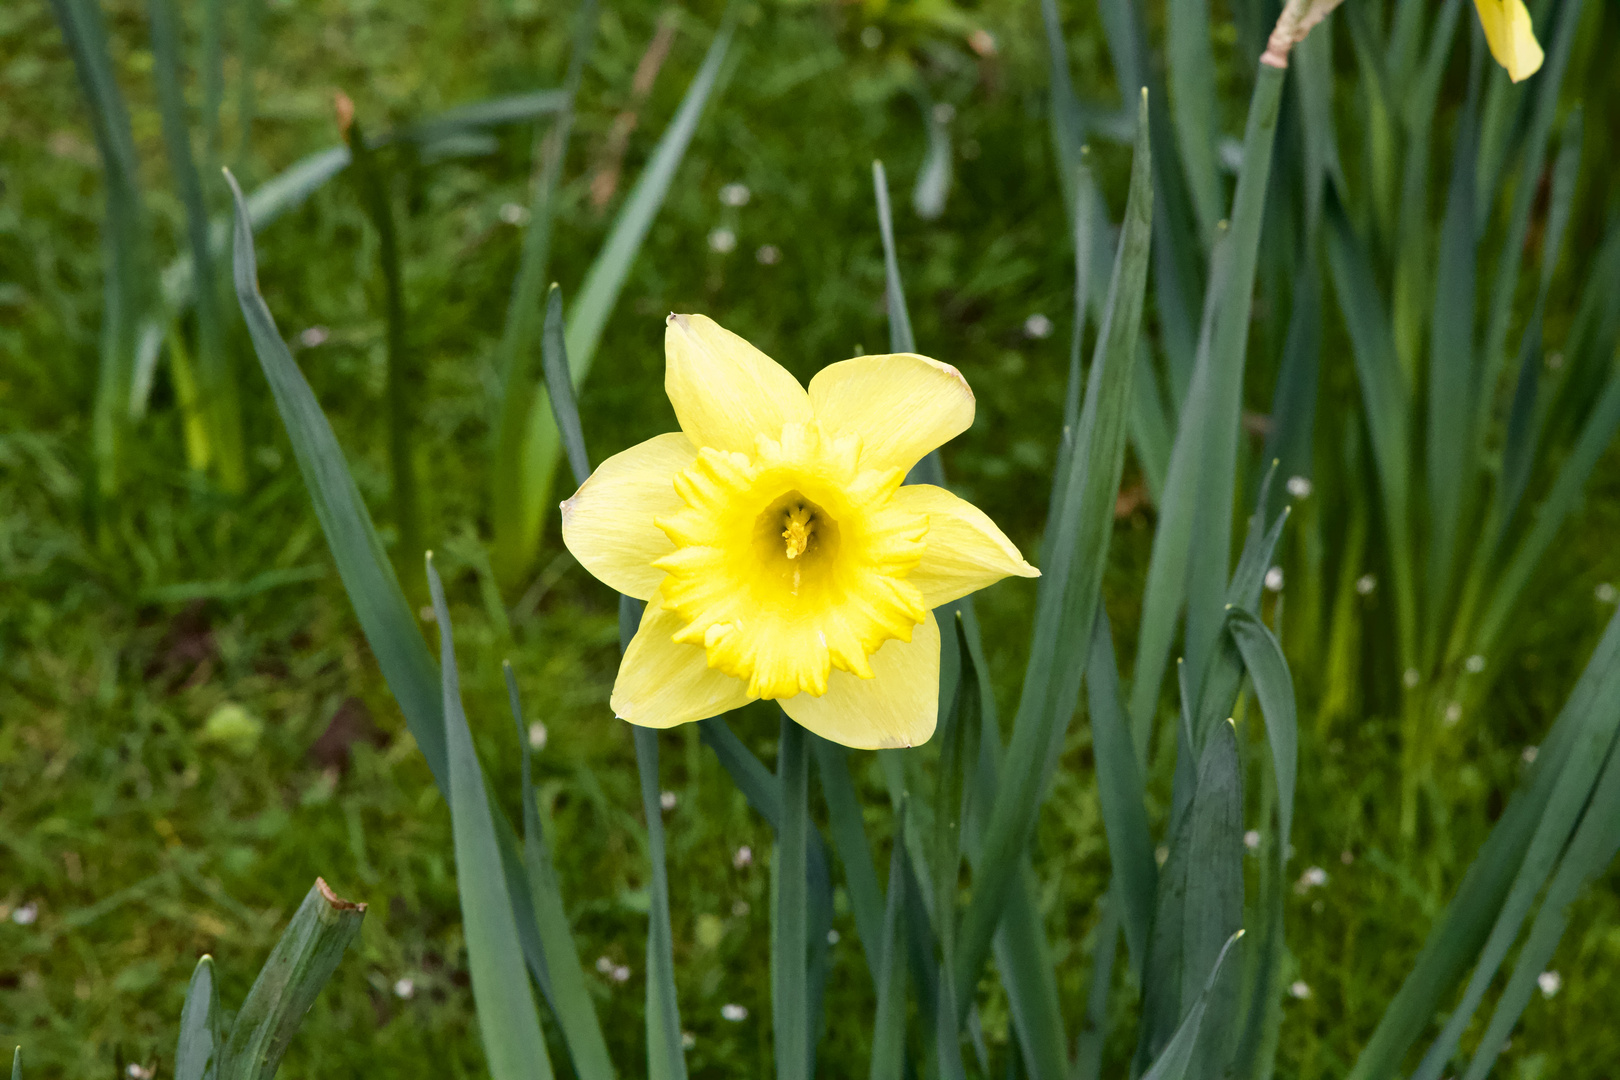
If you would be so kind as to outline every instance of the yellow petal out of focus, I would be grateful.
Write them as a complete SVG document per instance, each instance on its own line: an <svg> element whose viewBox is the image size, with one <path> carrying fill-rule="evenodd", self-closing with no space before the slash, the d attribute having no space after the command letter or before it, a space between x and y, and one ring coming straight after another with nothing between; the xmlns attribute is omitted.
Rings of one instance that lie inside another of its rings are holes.
<svg viewBox="0 0 1620 1080"><path fill-rule="evenodd" d="M1518 82L1534 74L1543 65L1544 53L1535 36L1530 17L1523 0L1475 0L1476 9L1493 57L1506 70L1512 82Z"/></svg>
<svg viewBox="0 0 1620 1080"><path fill-rule="evenodd" d="M611 702L616 715L640 726L661 727L702 719L760 698L777 700L795 721L824 737L857 748L917 745L930 737L936 721L940 631L931 609L1008 576L1039 575L986 515L941 487L901 484L912 464L971 425L975 403L964 379L950 366L913 354L860 357L828 366L806 388L762 352L701 315L671 315L666 326L666 387L682 431L651 439L605 461L563 507L563 537L574 557L602 581L649 604L622 661Z"/></svg>

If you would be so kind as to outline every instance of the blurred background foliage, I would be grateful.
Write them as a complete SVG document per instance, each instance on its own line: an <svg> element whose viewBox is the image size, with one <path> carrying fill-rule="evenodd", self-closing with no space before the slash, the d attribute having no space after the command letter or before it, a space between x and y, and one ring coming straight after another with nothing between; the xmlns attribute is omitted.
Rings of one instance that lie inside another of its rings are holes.
<svg viewBox="0 0 1620 1080"><path fill-rule="evenodd" d="M74 68L48 4L25 0L0 7L0 1038L28 1042L31 1075L103 1076L165 1066L184 984L200 951L218 955L225 998L237 1001L308 881L319 873L373 912L291 1051L288 1075L476 1075L483 1069L465 971L447 814L360 637L233 308L226 307L225 358L240 380L247 482L240 494L187 466L180 394L167 365L158 367L149 410L118 449L118 497L98 495L91 425L102 317L103 172ZM705 311L806 379L825 362L886 348L882 256L871 202L870 161L883 158L899 196L897 236L919 348L962 369L980 401L975 427L944 452L952 485L1002 524L1026 554L1038 550L1066 377L1073 258L1048 129L1047 64L1039 4L746 2L720 82L614 311L580 403L595 460L674 425L661 385L663 314ZM542 120L437 148L384 146L416 376L412 401L422 537L437 553L455 612L470 719L492 786L515 808L518 768L498 662L511 657L524 693L544 810L606 1031L639 1043L646 883L629 732L604 705L618 657L615 600L564 554L552 520L524 582L502 595L483 550L496 350L524 235ZM1291 894L1290 982L1278 1067L1284 1075L1342 1076L1372 1028L1613 612L1620 573L1620 457L1611 449L1597 467L1582 511L1542 561L1491 681L1490 705L1451 729L1435 761L1436 823L1415 840L1400 828L1401 727L1386 588L1372 587L1338 612L1358 629L1347 667L1316 663L1322 643L1284 633L1303 696L1296 866L1325 869ZM575 9L549 0L440 4L354 0L231 0L225 12L220 135L209 151L251 186L341 139L332 96L341 90L373 133L487 97L561 85ZM765 857L771 837L688 726L665 742L677 981L696 1075L765 1075L770 1070ZM391 544L385 285L363 191L346 172L259 234L260 280ZM549 276L574 289L722 20L721 4L606 3L578 97L574 147L560 189ZM1283 574L1330 584L1382 572L1376 552L1350 566L1341 540L1374 501L1349 340L1327 287L1310 517L1286 539ZM1562 987L1529 1010L1501 1067L1504 1076L1585 1075L1620 1049L1607 1020L1620 958L1620 903L1603 887L1581 899L1557 958ZM1063 995L1075 1002L1108 868L1085 725L1074 725L1035 848ZM1620 75L1607 60L1620 25L1614 5L1588 4L1564 93L1585 103L1580 195L1545 317L1548 341L1563 340L1613 206L1607 168L1620 134ZM185 210L164 151L145 4L103 3L113 69L128 102L154 266L185 250ZM1116 216L1130 159L1109 50L1092 4L1063 8L1073 81L1093 126L1093 168ZM1106 590L1128 664L1155 518L1142 473L1128 464ZM873 1009L847 907L840 901L822 1070L836 1076L865 1070L866 1027L835 1022ZM1264 241L1247 382L1245 461L1258 462L1285 332L1288 283L1267 272ZM1213 5L1220 147L1240 132L1265 4ZM1009 580L979 599L989 659L1009 713L1034 588ZM1381 180L1378 146L1341 139L1352 214L1367 221ZM1355 132L1366 101L1350 34L1336 37L1334 103ZM1459 47L1440 91L1445 125L1463 108L1469 67ZM738 732L770 761L777 722L757 707ZM180 5L188 64L207 32L199 5ZM1006 1043L1008 1016L993 995L982 1009L987 1041ZM1435 151L1429 215L1438 223L1450 154ZM885 787L872 761L855 758L874 809ZM204 197L221 213L225 187L205 170ZM1385 221L1372 232L1393 249L1400 234ZM1298 537L1330 536L1327 555Z"/></svg>

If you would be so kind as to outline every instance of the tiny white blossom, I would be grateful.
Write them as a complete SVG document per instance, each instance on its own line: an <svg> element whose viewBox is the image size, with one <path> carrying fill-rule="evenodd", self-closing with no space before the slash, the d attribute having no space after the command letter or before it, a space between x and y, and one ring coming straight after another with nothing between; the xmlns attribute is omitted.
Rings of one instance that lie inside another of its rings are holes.
<svg viewBox="0 0 1620 1080"><path fill-rule="evenodd" d="M1525 764L1533 764L1537 758L1538 754L1538 747L1534 745L1528 745L1522 750L1521 758Z"/></svg>
<svg viewBox="0 0 1620 1080"><path fill-rule="evenodd" d="M1620 591L1611 583L1605 582L1598 585L1595 590L1596 599L1601 603L1614 604L1620 601Z"/></svg>
<svg viewBox="0 0 1620 1080"><path fill-rule="evenodd" d="M1352 864L1354 861L1354 854L1348 849L1341 852L1340 860L1342 864L1347 866Z"/></svg>
<svg viewBox="0 0 1620 1080"><path fill-rule="evenodd" d="M1480 654L1473 654L1466 658L1464 666L1466 671L1471 674L1477 674L1483 671L1486 665L1486 661L1484 656Z"/></svg>
<svg viewBox="0 0 1620 1080"><path fill-rule="evenodd" d="M719 194L720 202L729 207L740 207L745 205L751 200L751 191L746 185L739 182L725 184L720 190Z"/></svg>
<svg viewBox="0 0 1620 1080"><path fill-rule="evenodd" d="M11 915L12 921L18 925L29 926L37 921L39 909L37 903L30 901L16 908Z"/></svg>
<svg viewBox="0 0 1620 1080"><path fill-rule="evenodd" d="M756 260L759 264L768 266L775 265L781 261L781 251L777 246L770 244L759 246L756 252Z"/></svg>
<svg viewBox="0 0 1620 1080"><path fill-rule="evenodd" d="M530 211L520 204L513 202L506 202L499 209L499 216L504 223L514 226L519 226L527 223L530 218Z"/></svg>
<svg viewBox="0 0 1620 1080"><path fill-rule="evenodd" d="M711 231L708 236L708 244L713 251L723 254L729 253L735 249L737 241L736 235L730 228L720 227Z"/></svg>
<svg viewBox="0 0 1620 1080"><path fill-rule="evenodd" d="M1026 337L1033 339L1045 339L1053 333L1055 327L1051 319L1042 313L1034 313L1027 317L1023 325L1023 331Z"/></svg>
<svg viewBox="0 0 1620 1080"><path fill-rule="evenodd" d="M299 342L303 347L312 348L323 344L329 337L330 333L327 327L316 325L307 328L300 333Z"/></svg>
<svg viewBox="0 0 1620 1080"><path fill-rule="evenodd" d="M1291 497L1302 500L1309 497L1313 489L1312 481L1307 477L1300 475L1288 477L1285 487Z"/></svg>
<svg viewBox="0 0 1620 1080"><path fill-rule="evenodd" d="M677 804L677 795L671 791L663 791L660 796L660 805L663 811L668 812L674 810Z"/></svg>
<svg viewBox="0 0 1620 1080"><path fill-rule="evenodd" d="M1403 674L1403 685L1409 689L1417 688L1421 681L1421 674L1417 668L1407 668Z"/></svg>
<svg viewBox="0 0 1620 1080"><path fill-rule="evenodd" d="M1290 995L1298 1000L1304 1000L1312 997L1312 991L1309 985L1303 980L1296 980L1290 985L1289 990Z"/></svg>
<svg viewBox="0 0 1620 1080"><path fill-rule="evenodd" d="M695 1035L689 1031L683 1031L681 1039L683 1049L689 1050L695 1047L696 1043Z"/></svg>
<svg viewBox="0 0 1620 1080"><path fill-rule="evenodd" d="M860 40L863 46L869 50L878 48L882 44L884 36L882 30L874 25L869 25L863 29L860 35Z"/></svg>
<svg viewBox="0 0 1620 1080"><path fill-rule="evenodd" d="M1461 720L1463 708L1459 702L1451 702L1446 707L1444 713L1444 722L1446 726L1453 726Z"/></svg>
<svg viewBox="0 0 1620 1080"><path fill-rule="evenodd" d="M742 917L748 915L750 911L750 906L746 900L738 899L733 904L731 910L733 915L737 917Z"/></svg>
<svg viewBox="0 0 1620 1080"><path fill-rule="evenodd" d="M610 974L616 966L610 957L603 955L598 958L595 965L599 973L606 974Z"/></svg>
<svg viewBox="0 0 1620 1080"><path fill-rule="evenodd" d="M153 1070L145 1067L137 1063L131 1062L126 1069L126 1076L131 1080L152 1080L153 1075Z"/></svg>
<svg viewBox="0 0 1620 1080"><path fill-rule="evenodd" d="M1261 842L1261 835L1259 831L1254 829L1250 829L1245 832L1243 836L1243 841L1246 847L1251 850L1257 850Z"/></svg>
<svg viewBox="0 0 1620 1080"><path fill-rule="evenodd" d="M621 983L627 982L631 975L631 969L627 966L620 965L614 967L611 973L611 977L614 982Z"/></svg>
<svg viewBox="0 0 1620 1080"><path fill-rule="evenodd" d="M1537 977L1538 985L1545 998L1550 998L1557 994L1562 985L1561 975L1555 971L1545 971Z"/></svg>
<svg viewBox="0 0 1620 1080"><path fill-rule="evenodd" d="M741 869L750 866L753 860L753 855L751 849L748 845L742 845L737 848L734 854L732 861L735 868Z"/></svg>
<svg viewBox="0 0 1620 1080"><path fill-rule="evenodd" d="M539 721L534 721L528 728L527 736L530 747L536 751L543 750L547 744L548 738L548 731L546 725Z"/></svg>
<svg viewBox="0 0 1620 1080"><path fill-rule="evenodd" d="M1274 566L1267 570L1264 579L1264 587L1271 592L1280 592L1284 584L1284 570L1280 567Z"/></svg>
<svg viewBox="0 0 1620 1080"><path fill-rule="evenodd" d="M956 111L953 105L943 102L934 105L932 109L932 117L935 122L944 125L949 124L955 119Z"/></svg>
<svg viewBox="0 0 1620 1080"><path fill-rule="evenodd" d="M1295 888L1296 892L1302 894L1313 888L1325 885L1328 879L1328 875L1324 869L1318 866L1313 866L1306 869L1297 883Z"/></svg>
<svg viewBox="0 0 1620 1080"><path fill-rule="evenodd" d="M415 990L414 981L407 977L402 977L395 982L393 986L393 991L396 996L401 999L408 1000L414 996Z"/></svg>
<svg viewBox="0 0 1620 1080"><path fill-rule="evenodd" d="M730 1022L740 1022L748 1017L748 1011L746 1007L736 1003L727 1003L721 1007L722 1018Z"/></svg>
<svg viewBox="0 0 1620 1080"><path fill-rule="evenodd" d="M827 933L827 941L829 945L836 945L840 939L840 933L835 929L829 929Z"/></svg>
<svg viewBox="0 0 1620 1080"><path fill-rule="evenodd" d="M1376 590L1377 584L1377 579L1375 575L1371 573L1367 573L1358 578L1355 584L1356 591L1359 595L1366 596L1371 594Z"/></svg>

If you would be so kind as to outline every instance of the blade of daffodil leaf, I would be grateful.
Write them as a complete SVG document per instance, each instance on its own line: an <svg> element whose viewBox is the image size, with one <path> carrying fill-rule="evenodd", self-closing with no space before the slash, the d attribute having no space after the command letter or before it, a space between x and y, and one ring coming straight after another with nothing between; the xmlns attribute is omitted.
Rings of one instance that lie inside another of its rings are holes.
<svg viewBox="0 0 1620 1080"><path fill-rule="evenodd" d="M201 269L201 278L210 285L196 295L196 372L201 406L208 435L209 462L221 487L232 493L244 492L247 481L238 388L226 349L225 332L209 240L208 206L190 142L190 128L184 94L179 16L173 0L149 0L149 8L154 76L159 98L163 135L171 170L185 213L187 238L193 264Z"/></svg>
<svg viewBox="0 0 1620 1080"><path fill-rule="evenodd" d="M1513 297L1516 289L1531 216L1541 185L1535 180L1542 175L1548 144L1555 119L1560 91L1581 16L1583 0L1565 0L1557 5L1553 26L1543 65L1531 84L1534 100L1522 146L1520 181L1516 188L1509 225L1503 240L1488 308L1488 318L1482 353L1481 393L1477 402L1476 437L1483 437L1482 427L1489 419L1496 400L1494 392L1506 360L1506 342L1513 315ZM1482 189L1481 196L1492 195L1491 189Z"/></svg>
<svg viewBox="0 0 1620 1080"><path fill-rule="evenodd" d="M221 1010L212 956L204 954L194 969L182 1010L174 1067L174 1080L208 1080L216 1075L224 1045L223 1018Z"/></svg>
<svg viewBox="0 0 1620 1080"><path fill-rule="evenodd" d="M1294 281L1293 304L1271 410L1273 425L1265 443L1264 460L1276 463L1275 467L1283 477L1311 477L1322 340L1322 310L1320 272L1316 259L1304 260ZM1274 515L1280 511L1285 492L1274 487L1264 512Z"/></svg>
<svg viewBox="0 0 1620 1080"><path fill-rule="evenodd" d="M1585 809L1620 726L1620 708L1588 709L1555 789L1551 793L1500 908L1462 998L1414 1074L1414 1080L1437 1080L1456 1050L1462 1034L1491 985ZM1610 671L1598 691L1599 698L1614 706L1620 693L1620 672Z"/></svg>
<svg viewBox="0 0 1620 1080"><path fill-rule="evenodd" d="M1320 220L1323 191L1330 180L1342 180L1343 173L1332 105L1333 84L1333 19L1327 19L1317 26L1290 54L1290 64L1294 70L1300 105L1299 114L1302 131L1305 222L1307 236L1315 237Z"/></svg>
<svg viewBox="0 0 1620 1080"><path fill-rule="evenodd" d="M882 977L882 942L885 899L876 875L871 846L866 833L860 806L849 770L846 748L812 734L811 745L816 757L823 795L826 799L834 849L844 869L845 889L867 963L876 985Z"/></svg>
<svg viewBox="0 0 1620 1080"><path fill-rule="evenodd" d="M572 381L577 388L589 373L606 324L643 243L661 207L707 103L719 81L735 29L737 4L732 3L683 99L621 207L574 300L568 319L567 345ZM531 552L538 541L549 506L560 441L545 392L531 402L523 445L519 552Z"/></svg>
<svg viewBox="0 0 1620 1080"><path fill-rule="evenodd" d="M551 399L554 417L576 486L582 485L591 472L569 369L560 287L554 283L548 292L542 338L542 349L544 381Z"/></svg>
<svg viewBox="0 0 1620 1080"><path fill-rule="evenodd" d="M1102 1058L1110 1028L1109 1000L1121 929L1120 878L1116 875L1103 905L1103 911L1098 923L1084 1015L1077 1038L1071 1075L1074 1080L1099 1080L1102 1072Z"/></svg>
<svg viewBox="0 0 1620 1080"><path fill-rule="evenodd" d="M524 864L537 930L544 955L549 989L547 999L564 1037L576 1073L580 1080L612 1080L615 1074L569 924L550 844L542 828L532 774L531 750L523 724L523 714L515 675L510 663L502 663L510 705L516 727L521 763L524 836L523 841Z"/></svg>
<svg viewBox="0 0 1620 1080"><path fill-rule="evenodd" d="M1169 82L1170 106L1180 155L1200 233L1204 237L1212 237L1222 213L1222 192L1216 162L1216 139L1219 133L1214 58L1208 0L1171 0L1166 9L1166 70Z"/></svg>
<svg viewBox="0 0 1620 1080"><path fill-rule="evenodd" d="M1506 1045L1513 1028L1534 993L1539 975L1546 971L1569 920L1569 908L1579 894L1613 862L1620 845L1620 758L1612 747L1580 825L1563 856L1514 967L1463 1080L1483 1080Z"/></svg>
<svg viewBox="0 0 1620 1080"><path fill-rule="evenodd" d="M1382 501L1383 516L1396 592L1398 650L1404 668L1412 666L1416 648L1416 590L1410 527L1411 392L1395 351L1393 336L1368 256L1335 192L1331 192L1326 206L1328 259L1355 360Z"/></svg>
<svg viewBox="0 0 1620 1080"><path fill-rule="evenodd" d="M1072 211L1078 208L1079 197L1074 185L1085 151L1086 121L1074 89L1067 50L1056 0L1041 0L1041 11L1046 44L1049 79L1049 106L1050 130L1066 207ZM1078 224L1078 219L1071 218L1071 224Z"/></svg>
<svg viewBox="0 0 1620 1080"><path fill-rule="evenodd" d="M430 592L441 639L441 676L450 784L449 792L458 884L470 977L482 1041L492 1080L516 1080L536 1076L549 1080L553 1073L525 966L487 790L462 705L451 622L441 580L429 554L426 563Z"/></svg>
<svg viewBox="0 0 1620 1080"><path fill-rule="evenodd" d="M1200 1046L1200 1040L1211 995L1224 970L1227 953L1245 933L1240 928L1230 937L1222 948L1200 993L1157 1058L1142 1075L1142 1080L1180 1080L1196 1073L1193 1069L1196 1049Z"/></svg>
<svg viewBox="0 0 1620 1080"><path fill-rule="evenodd" d="M218 1061L217 1076L222 1080L271 1080L293 1036L350 944L358 936L367 906L338 898L318 877L266 960L235 1017L231 1033Z"/></svg>
<svg viewBox="0 0 1620 1080"><path fill-rule="evenodd" d="M886 172L881 161L874 161L872 167L880 233L884 254L886 285L885 295L890 339L891 352L915 352L916 345L905 297L896 252L891 209Z"/></svg>
<svg viewBox="0 0 1620 1080"><path fill-rule="evenodd" d="M1138 981L1143 975L1157 884L1157 869L1145 803L1142 772L1132 744L1128 718L1121 698L1110 625L1105 608L1099 605L1086 671L1088 706L1099 794L1115 882L1107 904L1116 924L1122 924ZM1106 946L1099 937L1098 954L1114 947L1111 933Z"/></svg>
<svg viewBox="0 0 1620 1080"><path fill-rule="evenodd" d="M225 173L235 201L234 283L244 319L333 559L369 646L441 793L448 797L449 782L441 684L438 671L347 465L341 448L310 387L293 360L258 289L255 252L248 208L233 175ZM522 858L514 831L504 815L496 814L498 839L525 953L535 977L543 979L544 965L529 909L528 887L521 881Z"/></svg>
<svg viewBox="0 0 1620 1080"><path fill-rule="evenodd" d="M1031 653L1013 731L982 843L983 854L974 875L974 891L962 923L955 984L964 988L976 986L1004 907L1015 869L1022 858L1065 730L1080 693L1081 665L1059 663L1058 656L1075 653L1090 637L1113 527L1113 510L1122 470L1132 370L1136 361L1153 219L1147 99L1142 95L1128 201L1106 311L1102 322L1071 461L1067 490L1059 506L1063 519L1049 524L1064 536L1053 548L1054 559L1040 581Z"/></svg>
<svg viewBox="0 0 1620 1080"><path fill-rule="evenodd" d="M803 728L781 713L777 781L781 791L783 814L777 833L772 880L771 957L774 1052L777 1080L807 1080L809 1073L810 1032L807 1026L806 979L806 877L808 759Z"/></svg>
<svg viewBox="0 0 1620 1080"><path fill-rule="evenodd" d="M1611 621L1556 720L1540 744L1537 758L1479 851L1449 905L1427 937L1424 946L1349 1074L1350 1080L1372 1080L1393 1075L1413 1042L1428 1024L1462 972L1486 943L1550 804L1565 783L1565 774L1579 744L1593 740L1589 730L1595 722L1612 727L1620 710L1620 618Z"/></svg>
<svg viewBox="0 0 1620 1080"><path fill-rule="evenodd" d="M903 922L903 904L904 844L899 838L903 835L904 807L903 802L896 816L896 840L891 849L887 896L878 951L880 958L876 977L877 999L869 1073L870 1080L901 1080L904 1075L907 965L904 956L906 928Z"/></svg>
<svg viewBox="0 0 1620 1080"><path fill-rule="evenodd" d="M1204 997L1203 984L1219 974L1226 943L1242 930L1244 900L1243 859L1243 789L1235 727L1228 721L1206 736L1190 817L1189 843L1182 952L1181 1015L1185 1016ZM1213 1077L1223 1075L1236 1042L1233 1037L1241 982L1240 970L1236 966L1219 975L1219 987L1207 1003L1207 1025L1199 1041L1198 1075Z"/></svg>
<svg viewBox="0 0 1620 1080"><path fill-rule="evenodd" d="M516 578L532 557L532 537L539 529L525 520L526 513L544 513L545 507L524 498L524 444L537 388L533 376L533 356L559 190L574 123L576 97L598 23L596 0L582 0L575 17L574 37L561 93L564 99L555 124L540 144L539 180L534 186L517 272L513 282L496 359L501 385L494 412L491 475L491 510L496 564L503 578ZM550 324L550 297L544 318Z"/></svg>
<svg viewBox="0 0 1620 1080"><path fill-rule="evenodd" d="M1184 653L1194 687L1200 686L1224 624L1224 596L1230 571L1231 531L1243 381L1259 242L1285 72L1268 64L1260 64L1252 97L1244 142L1243 166L1233 198L1229 238L1224 251L1229 264L1221 276L1224 294L1217 302L1206 366L1195 371L1188 400L1201 402L1202 421L1189 429L1184 415L1177 448L1190 436L1186 449L1198 462L1191 533L1200 539L1188 551Z"/></svg>
<svg viewBox="0 0 1620 1080"><path fill-rule="evenodd" d="M21 1055L21 1046L19 1045L14 1049L13 1064L11 1074L12 1080L22 1080Z"/></svg>

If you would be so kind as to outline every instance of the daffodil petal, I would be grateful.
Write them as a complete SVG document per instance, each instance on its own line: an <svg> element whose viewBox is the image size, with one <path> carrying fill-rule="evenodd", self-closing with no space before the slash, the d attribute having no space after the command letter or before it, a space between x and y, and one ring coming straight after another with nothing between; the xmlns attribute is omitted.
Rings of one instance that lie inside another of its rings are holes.
<svg viewBox="0 0 1620 1080"><path fill-rule="evenodd" d="M907 485L898 489L892 499L901 510L928 515L929 525L922 560L906 579L918 588L927 606L934 608L1010 576L1039 577L1039 571L1025 561L1013 544L985 513L945 489L931 485Z"/></svg>
<svg viewBox="0 0 1620 1080"><path fill-rule="evenodd" d="M911 642L891 639L869 658L874 677L868 680L838 669L830 675L826 693L817 698L804 691L778 702L790 718L821 737L857 749L898 748L920 745L930 738L937 722L940 649L940 631L932 613L913 631Z"/></svg>
<svg viewBox="0 0 1620 1080"><path fill-rule="evenodd" d="M1475 0L1475 5L1492 55L1507 72L1513 82L1519 82L1539 71L1545 55L1535 36L1530 16L1523 0Z"/></svg>
<svg viewBox="0 0 1620 1080"><path fill-rule="evenodd" d="M676 474L694 461L697 450L684 433L662 434L632 447L604 461L572 497L560 505L564 543L576 559L596 577L620 592L646 601L655 594L665 574L651 563L673 552L675 546L654 523L655 516L678 512L684 505L674 486Z"/></svg>
<svg viewBox="0 0 1620 1080"><path fill-rule="evenodd" d="M671 314L666 322L666 390L682 429L697 446L752 454L758 433L777 439L787 423L807 421L811 415L808 397L794 376L738 335L729 332L705 316Z"/></svg>
<svg viewBox="0 0 1620 1080"><path fill-rule="evenodd" d="M916 354L904 353L858 357L829 365L812 378L809 388L810 405L822 430L838 434L855 433L862 438L862 468L898 467L907 470L929 452L967 429L973 422L976 401L966 381L954 367Z"/></svg>
<svg viewBox="0 0 1620 1080"><path fill-rule="evenodd" d="M703 646L676 643L672 637L685 624L677 615L664 609L656 596L646 607L638 630L623 656L610 701L615 716L642 727L665 728L704 719L739 707L751 700L745 682L708 667Z"/></svg>

